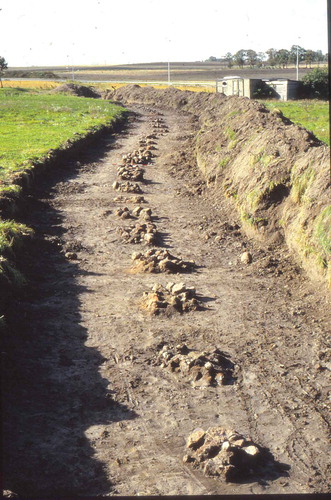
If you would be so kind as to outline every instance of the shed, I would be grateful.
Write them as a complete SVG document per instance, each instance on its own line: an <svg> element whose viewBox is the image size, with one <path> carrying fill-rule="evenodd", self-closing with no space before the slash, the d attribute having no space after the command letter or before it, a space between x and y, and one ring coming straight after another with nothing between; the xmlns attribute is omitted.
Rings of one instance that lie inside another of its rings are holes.
<svg viewBox="0 0 331 500"><path fill-rule="evenodd" d="M273 80L245 78L238 76L230 76L216 81L216 91L224 94L227 96L239 96L253 98L259 94L258 90L263 96L267 89L271 90L274 98L285 101L292 99L296 99L297 97L300 82L293 80L279 78Z"/></svg>
<svg viewBox="0 0 331 500"><path fill-rule="evenodd" d="M273 80L265 80L265 83L269 86L275 90L276 96L274 96L280 100L285 101L298 98L297 97L299 85L299 82L295 80L283 79L275 79Z"/></svg>
<svg viewBox="0 0 331 500"><path fill-rule="evenodd" d="M227 96L240 96L245 97L252 98L255 91L260 87L262 80L260 79L243 78L238 76L230 76L216 81L216 88L217 92L223 93Z"/></svg>

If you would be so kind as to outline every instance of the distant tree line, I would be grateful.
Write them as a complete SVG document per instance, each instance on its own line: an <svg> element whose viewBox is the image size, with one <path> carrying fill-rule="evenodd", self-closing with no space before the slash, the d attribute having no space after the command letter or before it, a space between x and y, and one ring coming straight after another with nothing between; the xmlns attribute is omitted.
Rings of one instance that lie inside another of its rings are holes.
<svg viewBox="0 0 331 500"><path fill-rule="evenodd" d="M305 64L307 68L311 68L313 63L318 65L327 62L328 58L328 54L323 54L321 50L314 51L309 49L305 49L298 45L292 45L290 50L284 49L276 50L278 49L271 48L264 52L257 52L251 49L242 49L233 54L229 52L223 57L218 59L212 55L207 61L216 61L224 63L230 68L234 66L242 68L247 67L253 68L270 67L286 68L290 65L296 64L298 59L299 64Z"/></svg>

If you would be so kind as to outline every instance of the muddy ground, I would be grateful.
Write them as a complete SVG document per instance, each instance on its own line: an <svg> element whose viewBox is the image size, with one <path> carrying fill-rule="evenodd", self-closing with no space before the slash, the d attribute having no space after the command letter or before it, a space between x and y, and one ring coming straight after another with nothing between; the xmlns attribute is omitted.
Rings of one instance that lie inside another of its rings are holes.
<svg viewBox="0 0 331 500"><path fill-rule="evenodd" d="M27 200L22 221L35 228L36 236L28 248L26 274L30 282L25 294L13 304L8 316L10 332L4 346L4 487L22 496L127 495L171 495L327 493L330 489L330 361L328 348L330 340L330 311L327 297L309 282L283 247L264 246L245 236L227 200L220 200L201 178L192 154L192 139L196 133L196 121L188 114L135 105L128 125L121 133L110 135L78 161L65 164L41 183ZM152 220L158 231L157 246L197 264L191 273L170 275L132 272L131 253L146 251L146 245L126 243L118 229L136 224L135 218L123 219L116 214L117 208L137 206L132 200L137 195L115 191L113 187L123 155L137 149L140 138L155 134L152 162L145 166L145 182L139 182L145 202L140 205L152 209ZM220 426L238 431L269 450L276 465L235 483L204 475L202 470L183 460L188 436L197 428ZM210 351L218 347L234 365L233 377L226 385L194 387L186 376L161 367L157 360L162 347L184 343L191 349ZM143 293L156 284L166 285L170 281L195 287L202 308L181 314L175 310L153 316L142 306ZM155 129L152 124L157 118L164 121L162 128ZM252 262L240 260L244 252L250 252Z"/></svg>

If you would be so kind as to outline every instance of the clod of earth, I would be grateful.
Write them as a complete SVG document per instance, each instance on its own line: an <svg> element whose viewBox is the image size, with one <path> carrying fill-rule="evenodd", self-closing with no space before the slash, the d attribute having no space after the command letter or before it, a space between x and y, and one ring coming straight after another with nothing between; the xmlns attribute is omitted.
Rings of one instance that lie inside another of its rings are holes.
<svg viewBox="0 0 331 500"><path fill-rule="evenodd" d="M122 196L118 196L113 199L114 202L119 203L133 203L135 204L146 203L146 201L144 197L143 196L139 196L131 197L130 198Z"/></svg>
<svg viewBox="0 0 331 500"><path fill-rule="evenodd" d="M254 443L251 439L246 437L234 430L228 430L221 427L211 427L205 431L202 429L197 429L188 437L186 446L187 452L182 461L188 463L192 463L194 467L201 468L206 476L220 477L229 482L239 482L262 473L265 468L269 469L277 465L269 452Z"/></svg>
<svg viewBox="0 0 331 500"><path fill-rule="evenodd" d="M117 170L118 177L123 180L136 181L142 181L144 176L144 170L140 167L136 165L129 165L127 166L119 167Z"/></svg>
<svg viewBox="0 0 331 500"><path fill-rule="evenodd" d="M132 244L144 243L148 245L152 245L156 244L157 232L155 224L148 222L140 224L140 222L134 226L132 226L125 228L119 228L118 231L120 235L126 243L134 243Z"/></svg>
<svg viewBox="0 0 331 500"><path fill-rule="evenodd" d="M181 344L174 347L165 345L158 354L158 362L162 368L167 368L175 373L180 373L191 381L192 387L203 387L225 385L229 383L233 380L233 375L234 365L227 356L227 355L218 349L208 352L189 349L185 344Z"/></svg>
<svg viewBox="0 0 331 500"><path fill-rule="evenodd" d="M130 165L145 164L150 162L153 156L152 152L151 151L151 145L146 142L146 146L140 148L131 153L125 154L122 157L122 161L123 165Z"/></svg>
<svg viewBox="0 0 331 500"><path fill-rule="evenodd" d="M154 285L151 292L144 292L143 297L142 305L144 309L148 310L151 314L156 315L167 312L177 311L181 313L202 309L202 305L196 296L196 292L194 287L189 287L182 283L174 283L170 282L164 287L158 283Z"/></svg>
<svg viewBox="0 0 331 500"><path fill-rule="evenodd" d="M75 252L71 252L69 251L65 253L65 257L70 260L77 260L77 254Z"/></svg>
<svg viewBox="0 0 331 500"><path fill-rule="evenodd" d="M115 211L115 214L123 219L134 218L138 218L143 219L145 221L150 221L152 217L152 210L149 208L142 208L140 205L135 207L131 210L127 207L119 208Z"/></svg>
<svg viewBox="0 0 331 500"><path fill-rule="evenodd" d="M152 123L152 125L154 129L159 131L163 133L168 131L168 129L166 125L165 124L164 120L161 118L156 118Z"/></svg>
<svg viewBox="0 0 331 500"><path fill-rule="evenodd" d="M250 264L252 261L252 254L250 252L246 251L244 252L243 252L240 258L241 262L245 264Z"/></svg>
<svg viewBox="0 0 331 500"><path fill-rule="evenodd" d="M134 193L142 193L142 190L140 186L135 182L126 181L122 182L115 181L112 186L114 190L125 192Z"/></svg>
<svg viewBox="0 0 331 500"><path fill-rule="evenodd" d="M154 248L142 253L134 253L131 258L134 262L133 271L137 272L156 273L175 273L190 272L196 267L194 261L185 261L172 255L167 249L158 249Z"/></svg>

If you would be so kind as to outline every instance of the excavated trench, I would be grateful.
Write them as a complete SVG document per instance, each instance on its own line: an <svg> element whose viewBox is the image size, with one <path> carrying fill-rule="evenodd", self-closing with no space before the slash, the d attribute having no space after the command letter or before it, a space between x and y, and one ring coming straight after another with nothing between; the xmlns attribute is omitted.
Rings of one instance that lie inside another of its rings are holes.
<svg viewBox="0 0 331 500"><path fill-rule="evenodd" d="M298 266L288 249L267 239L267 244L247 235L234 207L196 167L195 145L199 124L191 113L144 103L129 106L134 112L123 132L107 136L77 161L68 161L38 182L34 194L26 198L22 221L34 228L36 235L24 253L29 289L14 302L8 312L9 331L4 344L4 388L3 393L4 427L4 488L21 496L168 495L327 493L330 488L329 428L330 390L330 312L326 292L317 289ZM283 195L280 187L275 200L280 204Z"/></svg>

